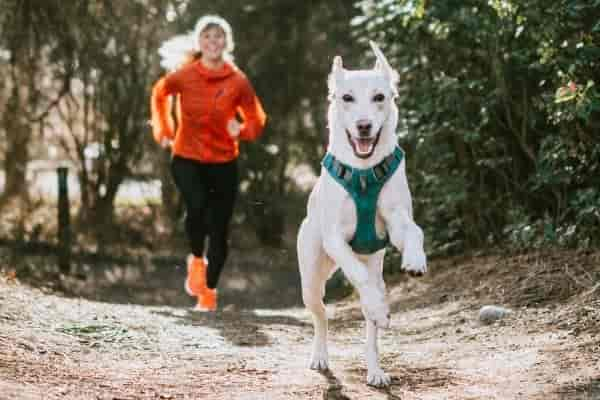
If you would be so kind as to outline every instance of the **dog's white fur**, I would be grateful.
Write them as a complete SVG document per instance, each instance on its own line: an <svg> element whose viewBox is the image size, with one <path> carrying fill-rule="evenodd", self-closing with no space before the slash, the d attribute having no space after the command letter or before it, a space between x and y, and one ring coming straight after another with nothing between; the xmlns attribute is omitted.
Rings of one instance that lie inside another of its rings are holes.
<svg viewBox="0 0 600 400"><path fill-rule="evenodd" d="M377 342L378 328L387 328L390 323L389 308L385 298L385 285L382 272L385 249L370 255L362 255L354 253L348 243L354 234L357 221L355 205L348 192L323 169L309 197L306 217L302 223L298 235L297 246L304 304L313 314L314 330L314 340L310 368L321 370L328 369L327 333L328 325L324 303L325 283L339 266L359 293L363 314L366 319L366 355L368 371L367 384L375 386L388 386L391 379L379 366ZM398 110L395 104L397 75L377 46L371 43L378 61L373 69L352 71L344 69L339 56L334 59L332 71L329 79L330 103L328 114L329 130L329 152L344 164L361 169L373 167L394 151L397 141L395 132L398 120ZM423 232L412 219L412 201L406 177L404 159L400 165L381 190L377 203L376 230L380 238L388 231L390 241L402 254L402 269L419 274L426 272L426 258L423 247ZM380 131L379 141L368 157L365 148L356 152L351 144L349 136L355 141L360 135L357 125L371 124L371 139Z"/></svg>

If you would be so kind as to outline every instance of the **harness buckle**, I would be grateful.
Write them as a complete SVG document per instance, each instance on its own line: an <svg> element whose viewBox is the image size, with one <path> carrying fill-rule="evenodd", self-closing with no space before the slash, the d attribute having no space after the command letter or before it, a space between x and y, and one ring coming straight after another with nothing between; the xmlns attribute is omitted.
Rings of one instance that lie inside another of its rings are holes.
<svg viewBox="0 0 600 400"><path fill-rule="evenodd" d="M341 177L344 181L349 182L350 182L352 177L352 173L350 169L346 168L345 167L343 173Z"/></svg>
<svg viewBox="0 0 600 400"><path fill-rule="evenodd" d="M385 177L388 173L390 169L390 165L392 164L393 156L394 155L389 155L391 156L386 157L383 161L374 167L373 166L373 170L376 180L380 180Z"/></svg>
<svg viewBox="0 0 600 400"><path fill-rule="evenodd" d="M337 177L347 182L350 182L352 176L352 172L351 169L344 165L336 159L335 158L332 162L332 164L333 170Z"/></svg>
<svg viewBox="0 0 600 400"><path fill-rule="evenodd" d="M381 164L374 167L373 170L375 177L378 181L385 177L387 171L383 164Z"/></svg>

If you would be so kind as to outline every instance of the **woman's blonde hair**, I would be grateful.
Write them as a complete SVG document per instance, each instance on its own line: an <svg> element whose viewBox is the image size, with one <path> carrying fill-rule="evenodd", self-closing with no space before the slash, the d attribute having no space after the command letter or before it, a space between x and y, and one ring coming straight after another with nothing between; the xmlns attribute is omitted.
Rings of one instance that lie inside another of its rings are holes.
<svg viewBox="0 0 600 400"><path fill-rule="evenodd" d="M199 48L199 38L201 33L208 28L215 27L222 29L225 35L225 47L223 57L226 61L233 62L233 51L235 47L231 26L226 20L219 16L215 15L204 15L196 23L193 31L186 34L174 36L163 42L158 51L161 58L161 66L168 70L174 70L194 60L198 59L201 55Z"/></svg>

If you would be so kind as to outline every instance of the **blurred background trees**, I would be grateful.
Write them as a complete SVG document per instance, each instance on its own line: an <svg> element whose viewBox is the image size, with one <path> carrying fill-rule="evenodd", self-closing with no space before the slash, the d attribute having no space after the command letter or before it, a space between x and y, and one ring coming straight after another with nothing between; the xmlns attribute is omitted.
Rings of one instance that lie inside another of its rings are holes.
<svg viewBox="0 0 600 400"><path fill-rule="evenodd" d="M44 123L50 112L68 92L73 69L71 64L74 48L69 36L66 32L65 14L60 14L60 1L49 1L39 5L35 2L9 0L3 2L0 14L0 71L3 77L0 89L0 109L2 116L0 123L3 141L3 155L4 185L0 200L3 205L13 196L27 198L26 185L26 171L29 160L36 155L36 141L42 138L44 133Z"/></svg>
<svg viewBox="0 0 600 400"><path fill-rule="evenodd" d="M130 245L158 245L151 238L162 234L182 236L178 227L182 211L168 172L168 154L152 143L148 122L150 87L164 72L159 68L158 46L171 35L191 31L200 14L218 13L231 22L236 40L236 61L253 83L270 117L263 138L242 148L242 191L235 218L237 234L256 237L257 244L292 248L296 229L305 212L306 195L326 148L327 77L334 54L341 54L348 68L370 68L374 63L365 41L377 40L401 74L399 141L408 153L408 170L418 223L427 230L428 248L438 254L499 245L528 248L534 246L597 246L600 235L600 76L600 0L525 1L521 0L478 0L309 1L274 0L201 2L185 0L81 0L61 1L3 0L0 10L0 130L3 177L0 189L0 238L54 241L53 214L39 213L55 201L51 196L30 196L43 171L54 186L53 167L68 164L76 193L72 201L81 246L89 242L96 250L125 238ZM129 190L136 185L162 189L151 197Z"/></svg>
<svg viewBox="0 0 600 400"><path fill-rule="evenodd" d="M400 70L401 82L400 107L404 116L400 142L408 148L409 170L416 206L417 218L428 230L436 250L460 251L464 249L507 243L524 248L560 244L587 246L598 242L600 230L600 193L598 189L600 165L600 91L597 86L600 81L600 1L562 0L552 2L511 0L467 1L402 1L380 2L366 0L358 2L364 15L355 21L357 37L378 39Z"/></svg>

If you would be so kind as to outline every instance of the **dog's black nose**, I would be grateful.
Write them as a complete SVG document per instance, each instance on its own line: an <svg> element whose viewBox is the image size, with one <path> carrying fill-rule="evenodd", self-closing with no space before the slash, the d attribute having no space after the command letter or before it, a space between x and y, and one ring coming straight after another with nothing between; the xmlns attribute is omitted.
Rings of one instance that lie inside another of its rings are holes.
<svg viewBox="0 0 600 400"><path fill-rule="evenodd" d="M361 137L365 136L369 136L372 128L372 124L370 121L366 120L361 120L356 123L358 132Z"/></svg>

